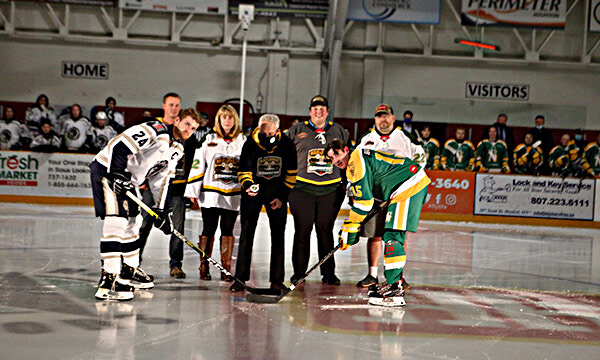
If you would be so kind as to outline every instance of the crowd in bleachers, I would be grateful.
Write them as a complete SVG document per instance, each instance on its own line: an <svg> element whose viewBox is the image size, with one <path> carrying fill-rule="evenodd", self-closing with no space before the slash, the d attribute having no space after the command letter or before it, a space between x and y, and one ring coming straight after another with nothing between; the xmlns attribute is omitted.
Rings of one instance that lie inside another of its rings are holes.
<svg viewBox="0 0 600 360"><path fill-rule="evenodd" d="M124 115L114 110L117 101L111 97L107 98L105 108L93 107L90 118L84 116L82 108L79 104L74 104L57 113L51 105L47 96L41 93L37 98L35 103L26 110L24 118L17 118L14 107L5 105L3 117L0 121L0 149L7 150L30 150L40 152L57 152L90 153L95 154L107 144L109 140L125 129Z"/></svg>
<svg viewBox="0 0 600 360"><path fill-rule="evenodd" d="M422 145L427 155L427 169L440 170L456 170L480 172L514 173L519 174L585 177L600 177L600 131L591 142L584 142L583 133L580 129L575 130L572 138L570 133L563 133L558 144L554 143L552 131L546 128L544 116L538 115L535 119L535 126L528 130L517 145L511 128L506 125L507 114L498 114L497 122L485 128L477 145L466 139L466 130L463 126L456 129L455 137L442 142L430 136L431 130L429 125L424 125L419 133L406 125L411 123L412 113L406 111L404 121L398 124Z"/></svg>
<svg viewBox="0 0 600 360"><path fill-rule="evenodd" d="M535 126L528 130L522 139L515 139L512 128L506 124L508 118L506 114L499 114L496 122L484 129L478 142L466 140L466 128L457 127L454 138L442 140L431 137L432 131L430 125L417 126L412 122L413 112L405 111L402 119L397 121L395 125L404 129L407 134L422 145L428 157L427 169L440 170L454 170L542 175L573 176L577 177L600 176L600 133L590 142L586 142L580 129L562 134L559 144L555 144L552 131L545 127L545 118L541 114L535 117ZM57 151L95 154L113 137L124 130L126 126L123 114L115 110L116 100L112 97L107 97L104 107L95 107L91 109L89 117L84 116L80 105L74 103L57 113L51 105L47 96L41 93L33 105L27 109L23 119L18 119L12 106L5 106L0 125L0 150L29 150L41 152L53 152ZM143 116L148 119L152 118L150 110L145 110Z"/></svg>

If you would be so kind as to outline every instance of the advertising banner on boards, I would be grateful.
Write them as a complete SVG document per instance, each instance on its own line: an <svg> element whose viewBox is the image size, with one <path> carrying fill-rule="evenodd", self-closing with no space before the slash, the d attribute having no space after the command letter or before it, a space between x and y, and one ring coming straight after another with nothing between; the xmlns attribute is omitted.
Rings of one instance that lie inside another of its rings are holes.
<svg viewBox="0 0 600 360"><path fill-rule="evenodd" d="M480 173L476 175L475 188L475 198L474 215L484 215L545 218L552 219L583 220L594 220L595 180L591 179L563 178L557 177L541 177L502 175Z"/></svg>

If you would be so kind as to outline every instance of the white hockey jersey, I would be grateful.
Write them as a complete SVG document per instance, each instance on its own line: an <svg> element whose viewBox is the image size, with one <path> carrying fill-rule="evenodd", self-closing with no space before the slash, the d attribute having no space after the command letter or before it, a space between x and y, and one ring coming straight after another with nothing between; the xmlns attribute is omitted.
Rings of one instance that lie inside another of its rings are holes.
<svg viewBox="0 0 600 360"><path fill-rule="evenodd" d="M97 149L101 149L105 147L111 139L117 136L117 132L109 125L106 125L102 128L94 126L89 129L87 135L90 139L90 144L93 150Z"/></svg>
<svg viewBox="0 0 600 360"><path fill-rule="evenodd" d="M7 150L16 145L18 146L20 138L27 138L31 140L32 137L28 127L18 121L12 121L7 124L5 121L0 120L0 149Z"/></svg>
<svg viewBox="0 0 600 360"><path fill-rule="evenodd" d="M198 199L200 206L208 208L214 207L238 211L241 197L241 187L238 178L239 161L243 145L247 136L241 135L230 141L221 138L215 133L209 133L202 145L195 153L185 192L185 197Z"/></svg>
<svg viewBox="0 0 600 360"><path fill-rule="evenodd" d="M159 208L164 208L170 180L175 174L175 169L178 161L184 154L183 144L178 141L172 140L168 127L157 121L150 121L129 128L119 135L109 141L108 145L96 155L95 160L107 168L108 173L118 170L126 169L132 175L131 182L135 185L139 186L147 180L151 192Z"/></svg>
<svg viewBox="0 0 600 360"><path fill-rule="evenodd" d="M400 128L396 127L389 135L380 135L375 129L371 129L370 132L363 136L357 146L357 149L364 149L375 150L390 153L397 156L407 157L416 162L422 167L425 167L426 161L426 157L425 152L422 146L412 143L410 139L406 136Z"/></svg>
<svg viewBox="0 0 600 360"><path fill-rule="evenodd" d="M63 137L63 144L68 150L75 151L79 150L85 143L87 136L88 132L92 126L91 122L85 117L81 117L75 121L70 118L66 119L63 124L61 134Z"/></svg>
<svg viewBox="0 0 600 360"><path fill-rule="evenodd" d="M46 118L50 120L52 124L52 126L56 126L57 122L56 114L54 112L53 108L43 108L43 109L36 107L31 107L26 110L26 114L25 118L27 122L32 122L40 124L42 118Z"/></svg>

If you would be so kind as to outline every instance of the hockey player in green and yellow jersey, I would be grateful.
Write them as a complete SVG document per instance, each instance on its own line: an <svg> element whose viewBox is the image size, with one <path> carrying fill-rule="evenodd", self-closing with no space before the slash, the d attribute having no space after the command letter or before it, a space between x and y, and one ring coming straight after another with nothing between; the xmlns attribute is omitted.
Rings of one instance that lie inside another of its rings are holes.
<svg viewBox="0 0 600 360"><path fill-rule="evenodd" d="M465 139L466 132L464 127L456 128L455 139L451 139L446 142L441 152L440 165L440 169L445 170L455 170L472 171L473 169L475 158L475 148L471 142Z"/></svg>
<svg viewBox="0 0 600 360"><path fill-rule="evenodd" d="M420 166L409 158L396 156L383 152L371 150L356 150L351 152L341 139L332 139L323 150L337 168L346 169L346 174L354 197L354 201L348 219L344 221L339 237L342 251L358 242L361 222L373 207L375 198L382 199L388 204L383 239L385 245L384 260L385 275L387 282L379 286L374 284L369 289L369 304L381 306L405 306L404 292L401 282L402 272L406 262L406 256L404 245L407 231L416 232L421 212L422 206L425 201L430 180Z"/></svg>
<svg viewBox="0 0 600 360"><path fill-rule="evenodd" d="M565 133L561 137L560 144L552 148L549 154L549 159L548 163L553 175L558 175L564 177L574 175L579 166L580 160L578 157L578 152L579 150L574 140L571 140L570 135Z"/></svg>
<svg viewBox="0 0 600 360"><path fill-rule="evenodd" d="M588 144L585 148L583 153L581 166L588 176L600 177L600 131L597 135L597 140Z"/></svg>
<svg viewBox="0 0 600 360"><path fill-rule="evenodd" d="M535 175L539 174L540 168L543 163L543 150L540 148L541 142L533 143L533 135L529 132L524 135L524 142L517 146L513 154L515 171L519 174L526 174Z"/></svg>
<svg viewBox="0 0 600 360"><path fill-rule="evenodd" d="M429 125L425 125L421 132L421 140L420 142L425 152L426 156L426 162L425 169L432 170L438 170L440 163L440 145L438 140L431 137L431 130Z"/></svg>
<svg viewBox="0 0 600 360"><path fill-rule="evenodd" d="M496 172L509 173L510 169L508 163L508 152L506 143L502 140L497 140L497 129L493 126L489 128L488 134L488 138L481 141L478 145L476 151L476 158L475 171L482 172Z"/></svg>

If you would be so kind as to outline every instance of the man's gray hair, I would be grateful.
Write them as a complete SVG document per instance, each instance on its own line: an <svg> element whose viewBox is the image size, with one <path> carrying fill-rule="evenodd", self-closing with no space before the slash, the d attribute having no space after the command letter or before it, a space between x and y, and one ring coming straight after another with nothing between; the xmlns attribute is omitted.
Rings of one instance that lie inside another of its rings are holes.
<svg viewBox="0 0 600 360"><path fill-rule="evenodd" d="M279 130L280 124L280 120L278 116L274 114L265 114L260 117L258 123L258 125L259 127L262 123L267 122L275 123L275 124Z"/></svg>

